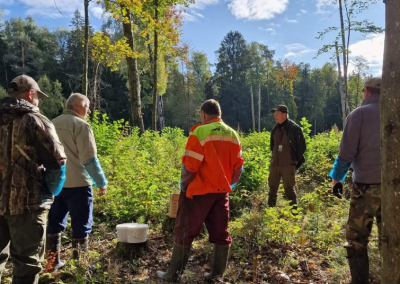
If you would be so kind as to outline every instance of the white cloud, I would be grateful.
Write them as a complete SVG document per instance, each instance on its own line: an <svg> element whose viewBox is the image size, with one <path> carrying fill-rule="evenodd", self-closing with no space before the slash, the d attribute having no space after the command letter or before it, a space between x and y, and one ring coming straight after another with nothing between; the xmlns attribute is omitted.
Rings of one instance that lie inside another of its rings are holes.
<svg viewBox="0 0 400 284"><path fill-rule="evenodd" d="M285 21L288 23L298 23L298 21L297 20L285 18Z"/></svg>
<svg viewBox="0 0 400 284"><path fill-rule="evenodd" d="M382 71L383 60L384 46L384 41L385 37L384 34L379 34L377 35L370 35L365 39L357 42L349 46L350 54L350 59L354 59L359 56L363 56L367 61L371 71L373 72L373 75L380 75ZM349 74L354 70L354 65L349 63Z"/></svg>
<svg viewBox="0 0 400 284"><path fill-rule="evenodd" d="M285 58L292 57L300 57L306 54L311 53L316 51L313 49L308 48L306 45L299 43L294 43L292 44L286 45L285 47L288 52L284 56Z"/></svg>
<svg viewBox="0 0 400 284"><path fill-rule="evenodd" d="M191 14L187 11L183 10L181 15L182 15L183 22L184 21L189 22L193 22L198 20L197 19L194 15Z"/></svg>
<svg viewBox="0 0 400 284"><path fill-rule="evenodd" d="M192 11L192 14L199 18L204 18L204 15L203 14Z"/></svg>
<svg viewBox="0 0 400 284"><path fill-rule="evenodd" d="M307 49L307 48L304 44L298 43L292 43L294 44L285 45L285 48L289 51L297 51Z"/></svg>
<svg viewBox="0 0 400 284"><path fill-rule="evenodd" d="M266 28L258 27L259 30L266 31L271 33L271 35L276 35L276 30L273 28Z"/></svg>
<svg viewBox="0 0 400 284"><path fill-rule="evenodd" d="M281 27L281 25L279 24L271 23L268 25L275 27Z"/></svg>
<svg viewBox="0 0 400 284"><path fill-rule="evenodd" d="M319 14L323 14L331 12L328 10L333 7L335 7L335 2L334 4L333 0L317 0L317 2L316 6L317 10L316 13Z"/></svg>
<svg viewBox="0 0 400 284"><path fill-rule="evenodd" d="M201 10L205 8L206 8L206 6L217 4L219 0L196 0L194 4L190 5L190 8L194 9L198 9Z"/></svg>
<svg viewBox="0 0 400 284"><path fill-rule="evenodd" d="M299 13L295 14L298 16L301 16L309 12L306 10L301 9Z"/></svg>
<svg viewBox="0 0 400 284"><path fill-rule="evenodd" d="M182 10L182 15L183 21L190 22L194 22L199 20L199 18L204 18L204 15L195 11L196 10L189 9L185 9L187 10Z"/></svg>
<svg viewBox="0 0 400 284"><path fill-rule="evenodd" d="M276 30L272 28L267 28L266 31L268 31L272 33L272 34L276 34Z"/></svg>
<svg viewBox="0 0 400 284"><path fill-rule="evenodd" d="M7 16L11 14L11 11L6 9L2 9L2 14L3 16Z"/></svg>
<svg viewBox="0 0 400 284"><path fill-rule="evenodd" d="M91 14L96 18L101 20L102 18L103 12L104 14L104 10L103 8L98 6L93 6L95 7L90 7Z"/></svg>
<svg viewBox="0 0 400 284"><path fill-rule="evenodd" d="M184 21L194 22L199 20L199 18L203 19L204 15L198 12L198 10L202 10L206 8L207 6L216 4L220 1L218 0L196 0L194 4L192 4L187 8L180 5L176 8L182 12L182 17Z"/></svg>
<svg viewBox="0 0 400 284"><path fill-rule="evenodd" d="M79 0L55 0L57 1L49 0L19 0L19 2L25 5L27 9L26 8L25 14L33 16L34 15L38 15L50 18L60 18L64 16L67 17L72 17L73 13L77 10L83 11L84 7L83 5L83 1ZM59 8L60 12L56 9Z"/></svg>
<svg viewBox="0 0 400 284"><path fill-rule="evenodd" d="M237 19L260 20L268 20L273 18L277 15L283 13L286 9L289 3L289 0L230 0L231 2L228 6L232 13Z"/></svg>
<svg viewBox="0 0 400 284"><path fill-rule="evenodd" d="M290 53L285 54L284 58L285 56L285 58L292 57L296 57L296 53L292 52L288 52Z"/></svg>

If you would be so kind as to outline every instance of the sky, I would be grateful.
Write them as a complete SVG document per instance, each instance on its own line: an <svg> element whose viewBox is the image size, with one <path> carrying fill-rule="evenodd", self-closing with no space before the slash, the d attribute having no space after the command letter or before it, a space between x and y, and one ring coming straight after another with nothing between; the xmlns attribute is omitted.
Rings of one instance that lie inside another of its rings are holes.
<svg viewBox="0 0 400 284"><path fill-rule="evenodd" d="M182 41L188 44L192 51L200 51L206 53L211 64L216 64L216 53L225 35L230 31L237 31L241 33L247 42L258 42L268 46L270 50L275 50L275 60L282 59L287 59L296 63L309 63L313 68L320 67L325 63L332 61L331 54L325 54L315 58L318 50L325 44L331 43L336 36L335 32L329 34L322 40L316 39L318 33L326 28L339 25L339 14L333 0L198 0L185 10ZM0 8L5 9L5 19L20 17L32 16L39 25L46 26L53 30L59 27L69 27L72 16L76 9L83 11L83 0L0 0ZM373 75L380 75L382 67L384 35L378 34L365 36L353 32L350 42L350 59L354 59L358 56L364 56L370 67L369 73ZM384 4L380 0L368 10L359 15L357 20L368 20L380 27L384 28ZM92 0L90 4L90 23L97 31L101 26L103 13L103 9ZM354 69L353 64L349 65L350 72Z"/></svg>

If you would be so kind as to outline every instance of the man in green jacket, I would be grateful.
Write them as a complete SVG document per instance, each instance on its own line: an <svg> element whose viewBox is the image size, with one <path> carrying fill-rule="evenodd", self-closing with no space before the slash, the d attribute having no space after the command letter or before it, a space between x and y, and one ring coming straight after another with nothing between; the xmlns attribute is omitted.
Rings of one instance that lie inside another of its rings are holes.
<svg viewBox="0 0 400 284"><path fill-rule="evenodd" d="M47 97L41 90L33 78L23 75L15 78L8 86L8 96L0 101L0 239L0 278L10 254L13 265L13 284L37 284L43 261L47 210L53 202L53 195L58 195L62 188L65 178L65 168L66 158L63 147L58 138L53 125L48 119L39 112L39 99Z"/></svg>
<svg viewBox="0 0 400 284"><path fill-rule="evenodd" d="M270 144L270 148L272 152L272 160L270 166L270 172L268 181L270 190L269 193L268 205L275 208L277 200L277 193L279 188L280 180L282 179L285 192L285 197L289 200L291 205L297 205L297 199L296 192L294 188L295 184L295 176L296 170L305 162L304 155L306 148L306 143L302 129L296 123L289 119L289 111L286 105L279 105L270 111L275 114L274 116L276 123L271 133Z"/></svg>

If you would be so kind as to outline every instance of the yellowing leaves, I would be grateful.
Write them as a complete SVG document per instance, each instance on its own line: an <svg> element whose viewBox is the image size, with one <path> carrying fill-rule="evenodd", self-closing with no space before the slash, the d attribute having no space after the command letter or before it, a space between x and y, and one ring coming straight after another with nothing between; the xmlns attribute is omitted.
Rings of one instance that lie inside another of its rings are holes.
<svg viewBox="0 0 400 284"><path fill-rule="evenodd" d="M101 32L96 32L95 36L90 40L93 46L92 51L92 55L95 59L109 67L114 71L118 70L118 66L122 59L129 58L137 58L141 55L134 51L132 51L127 42L126 38L124 37L113 44L108 36Z"/></svg>

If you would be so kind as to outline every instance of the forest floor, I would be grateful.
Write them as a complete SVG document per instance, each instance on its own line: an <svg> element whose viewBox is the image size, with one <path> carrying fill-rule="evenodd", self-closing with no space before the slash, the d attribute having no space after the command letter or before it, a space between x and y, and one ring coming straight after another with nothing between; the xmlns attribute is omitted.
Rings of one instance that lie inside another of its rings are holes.
<svg viewBox="0 0 400 284"><path fill-rule="evenodd" d="M91 236L89 252L83 255L80 260L76 262L70 259L72 255L71 244L65 234L63 241L62 256L66 263L64 270L52 274L43 272L40 278L40 284L60 283L161 283L155 276L157 270L167 270L172 250L172 235L164 234L159 230L149 232L147 248L139 258L122 257L118 252L117 245L116 233L107 231L105 225L98 225ZM218 283L302 283L306 284L317 283L350 283L347 263L334 264L324 256L324 252L309 248L299 247L293 245L279 246L272 244L262 248L256 253L250 252L247 257L239 257L243 252L239 253L240 248L248 247L244 240L236 239L233 243L228 267L224 276ZM203 273L209 270L212 263L213 247L207 240L207 236L203 235L194 243L189 262L179 283L204 283ZM9 263L3 277L2 283L11 283L11 275L12 265ZM380 283L375 280L370 283Z"/></svg>

